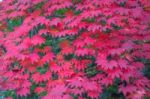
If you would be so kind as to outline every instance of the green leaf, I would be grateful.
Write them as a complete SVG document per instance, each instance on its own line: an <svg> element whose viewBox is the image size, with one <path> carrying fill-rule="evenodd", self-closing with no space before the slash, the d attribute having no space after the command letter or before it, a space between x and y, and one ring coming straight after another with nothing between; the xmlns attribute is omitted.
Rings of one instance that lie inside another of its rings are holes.
<svg viewBox="0 0 150 99"><path fill-rule="evenodd" d="M14 29L14 27L19 26L22 24L23 20L23 19L24 18L20 17L12 20L8 20L7 23L8 29L9 31L13 31Z"/></svg>
<svg viewBox="0 0 150 99"><path fill-rule="evenodd" d="M95 19L93 18L89 18L85 20L90 23L96 22L95 21Z"/></svg>
<svg viewBox="0 0 150 99"><path fill-rule="evenodd" d="M117 93L118 89L118 87L114 85L115 86L110 86L107 90L112 93Z"/></svg>
<svg viewBox="0 0 150 99"><path fill-rule="evenodd" d="M76 15L78 15L82 12L79 10L76 11L75 9L74 14Z"/></svg>
<svg viewBox="0 0 150 99"><path fill-rule="evenodd" d="M34 91L37 86L37 84L33 83L31 87L30 88L30 92L33 93L34 93Z"/></svg>
<svg viewBox="0 0 150 99"><path fill-rule="evenodd" d="M70 54L68 55L64 55L65 60L69 60L68 61L72 59L74 56L74 54Z"/></svg>
<svg viewBox="0 0 150 99"><path fill-rule="evenodd" d="M52 40L50 39L51 40L46 40L45 45L51 45L52 44Z"/></svg>
<svg viewBox="0 0 150 99"><path fill-rule="evenodd" d="M104 26L106 25L106 21L105 20L101 20L100 23L103 27Z"/></svg>
<svg viewBox="0 0 150 99"><path fill-rule="evenodd" d="M97 68L91 67L90 67L85 70L85 71L89 78L90 77L94 76L99 72L95 69Z"/></svg>
<svg viewBox="0 0 150 99"><path fill-rule="evenodd" d="M3 96L6 97L13 97L11 98L16 99L17 96L15 91L13 90L9 90L7 91L3 91Z"/></svg>
<svg viewBox="0 0 150 99"><path fill-rule="evenodd" d="M69 10L65 8L64 9L60 9L56 11L55 12L56 15L63 15Z"/></svg>
<svg viewBox="0 0 150 99"><path fill-rule="evenodd" d="M39 3L36 5L35 6L36 11L37 9L41 9L44 4L42 1L41 3Z"/></svg>
<svg viewBox="0 0 150 99"><path fill-rule="evenodd" d="M45 92L40 93L40 96L44 96L47 95L47 91L43 91Z"/></svg>
<svg viewBox="0 0 150 99"><path fill-rule="evenodd" d="M39 72L42 74L46 73L48 69L48 64L44 64L44 67L38 67L37 70Z"/></svg>

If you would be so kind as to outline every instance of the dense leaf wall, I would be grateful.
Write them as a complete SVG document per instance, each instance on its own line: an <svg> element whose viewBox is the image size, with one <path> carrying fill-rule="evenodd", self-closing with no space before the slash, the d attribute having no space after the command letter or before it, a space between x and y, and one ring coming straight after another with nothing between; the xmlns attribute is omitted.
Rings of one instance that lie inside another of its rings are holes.
<svg viewBox="0 0 150 99"><path fill-rule="evenodd" d="M146 71L145 66L149 66L142 63L150 58L150 4L149 0L5 0L0 3L0 89L7 91L7 97L11 96L16 99L16 95L20 99L37 97L43 99L106 99L113 98L115 99L121 97L121 99L141 99L145 96L150 96L150 82L148 78L148 72L142 73Z"/></svg>

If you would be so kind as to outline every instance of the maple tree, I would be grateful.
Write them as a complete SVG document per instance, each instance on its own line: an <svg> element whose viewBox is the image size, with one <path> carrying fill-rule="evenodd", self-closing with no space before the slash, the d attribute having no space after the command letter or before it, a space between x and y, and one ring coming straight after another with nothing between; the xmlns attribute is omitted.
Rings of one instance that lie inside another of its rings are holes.
<svg viewBox="0 0 150 99"><path fill-rule="evenodd" d="M149 0L33 0L5 0L0 3L0 90L14 91L18 96L30 96L35 94L43 99L86 99L90 97L92 99L98 99L104 95L102 94L106 91L114 90L113 87L116 88L115 91L119 95L128 99L141 99L145 96L150 96L150 80L144 75L143 70L145 66L140 59L150 60L150 4Z"/></svg>

